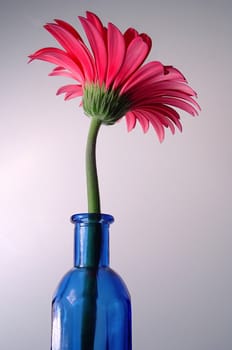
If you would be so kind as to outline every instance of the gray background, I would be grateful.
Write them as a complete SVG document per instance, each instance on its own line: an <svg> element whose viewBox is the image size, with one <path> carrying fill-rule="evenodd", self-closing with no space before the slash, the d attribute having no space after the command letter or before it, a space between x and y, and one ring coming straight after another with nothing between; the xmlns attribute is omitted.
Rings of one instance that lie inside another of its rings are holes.
<svg viewBox="0 0 232 350"><path fill-rule="evenodd" d="M232 120L231 116L232 2L224 0L164 0L160 1L58 0L1 0L0 11L1 65L0 148L0 350L35 350L50 349L50 304L53 292L61 276L72 266L73 228L68 218L74 213L86 210L84 162L84 150L89 121L84 115L76 100L65 102L55 95L56 89L68 80L46 77L52 66L40 61L27 66L27 55L44 46L55 45L55 41L41 26L54 18L65 19L80 29L76 16L83 15L87 9L94 11L106 22L111 21L124 30L131 25L141 32L147 32L153 39L153 48L149 59L176 66L186 75L192 87L198 91L202 114L195 119L182 112L184 131L173 136L168 131L164 143L160 145L152 128L145 136L139 126L128 135L124 120L114 127L102 128L98 144L98 160L103 212L114 214L116 221L111 228L111 266L123 276L131 292L133 304L133 350L232 350L232 339L231 226L231 186Z"/></svg>

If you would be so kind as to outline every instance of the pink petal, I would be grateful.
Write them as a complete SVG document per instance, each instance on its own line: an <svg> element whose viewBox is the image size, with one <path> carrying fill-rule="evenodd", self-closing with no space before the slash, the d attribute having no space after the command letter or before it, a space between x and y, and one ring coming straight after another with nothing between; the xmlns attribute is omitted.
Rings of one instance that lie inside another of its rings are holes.
<svg viewBox="0 0 232 350"><path fill-rule="evenodd" d="M92 81L94 76L93 61L88 49L81 41L77 40L76 39L72 34L65 29L56 24L51 23L44 26L54 37L63 47L70 55L74 61L77 61L78 65L81 65L83 73L84 73L86 80L91 81Z"/></svg>
<svg viewBox="0 0 232 350"><path fill-rule="evenodd" d="M73 74L62 67L57 67L53 69L51 73L49 73L49 76L63 76L68 77L74 79L75 79L75 76Z"/></svg>
<svg viewBox="0 0 232 350"><path fill-rule="evenodd" d="M197 113L198 115L197 109L200 110L200 107L198 103L191 97L187 94L181 91L171 90L165 90L160 92L160 96L166 97L177 98L189 102L197 108L195 108ZM158 97L159 92L157 92L156 94Z"/></svg>
<svg viewBox="0 0 232 350"><path fill-rule="evenodd" d="M149 53L150 52L152 45L152 41L150 37L150 35L149 37L146 33L142 33L141 35L140 33L140 37L143 39L144 43L145 41L149 49Z"/></svg>
<svg viewBox="0 0 232 350"><path fill-rule="evenodd" d="M30 60L29 62L36 59L45 61L61 66L70 71L73 75L78 81L82 82L84 81L84 77L82 72L79 66L70 58L68 54L61 50L57 48L44 48L42 49L37 51L33 54L29 56Z"/></svg>
<svg viewBox="0 0 232 350"><path fill-rule="evenodd" d="M162 71L164 70L163 65L159 62L157 62L153 61L155 62L150 62L141 67L136 71L131 76L125 83L120 92L120 94L124 93L128 91L134 87L136 85L140 87L141 85L141 89L143 89L142 85L147 81L154 80L156 79L157 75L159 75L164 72Z"/></svg>
<svg viewBox="0 0 232 350"><path fill-rule="evenodd" d="M191 96L197 96L196 92L188 85L185 83L177 81L173 81L165 80L163 81L155 82L153 83L153 87L158 89L161 90L171 90L180 91Z"/></svg>
<svg viewBox="0 0 232 350"><path fill-rule="evenodd" d="M159 120L160 119L155 118L153 114L147 111L141 110L135 110L132 112L128 112L126 115L126 119L128 131L130 131L134 128L136 123L136 119L139 121L145 133L146 132L147 132L149 125L150 121L152 125L156 132L160 142L162 142L164 138L164 130L163 126Z"/></svg>
<svg viewBox="0 0 232 350"><path fill-rule="evenodd" d="M81 37L74 27L72 26L68 23L64 21L59 19L55 19L55 22L61 27L67 31L75 38L79 41L83 42L82 38Z"/></svg>
<svg viewBox="0 0 232 350"><path fill-rule="evenodd" d="M142 128L145 134L148 131L149 127L149 122L148 120L144 115L142 110L141 112L136 110L135 113L135 115L139 122L142 127Z"/></svg>
<svg viewBox="0 0 232 350"><path fill-rule="evenodd" d="M131 112L127 112L125 118L126 118L127 128L128 132L129 132L135 127L136 123L136 119L134 113L130 111Z"/></svg>
<svg viewBox="0 0 232 350"><path fill-rule="evenodd" d="M166 105L161 105L155 105L154 107L154 111L158 111L159 112L163 115L169 118L176 126L181 132L182 130L182 126L179 120L180 118L179 113L178 115L177 111L170 107Z"/></svg>
<svg viewBox="0 0 232 350"><path fill-rule="evenodd" d="M144 116L148 119L151 123L156 132L160 142L162 142L164 138L165 133L164 132L164 128L160 121L156 118L155 119L154 115L146 111L143 111Z"/></svg>
<svg viewBox="0 0 232 350"><path fill-rule="evenodd" d="M73 84L69 84L71 85L62 86L62 87L58 89L56 94L59 95L63 93L65 93L65 100L69 100L73 98L78 97L83 95L83 90L81 85Z"/></svg>
<svg viewBox="0 0 232 350"><path fill-rule="evenodd" d="M175 106L181 108L180 105L182 105L184 110L188 111L191 115L196 115L198 114L197 110L200 110L200 106L198 104L188 93L195 93L191 88L186 90L188 94L181 91L162 88L163 86L161 82L153 84L145 84L147 83L137 85L131 89L131 93L128 95L134 107L139 107L151 105L159 103L164 104L170 104ZM172 84L169 85L172 86Z"/></svg>
<svg viewBox="0 0 232 350"><path fill-rule="evenodd" d="M165 127L169 127L173 135L174 133L175 135L175 128L171 120L167 117L166 118L163 114L159 113L156 109L154 113L153 112L154 118L155 118L159 120ZM152 112L151 115L152 117Z"/></svg>
<svg viewBox="0 0 232 350"><path fill-rule="evenodd" d="M194 105L196 109L200 109L200 107L198 104L192 97L185 93L181 91L164 89L155 89L151 84L151 86L147 88L146 86L141 86L140 90L136 90L136 93L133 94L133 100L137 100L137 103L142 102L142 101L146 103L150 101L151 103L155 103L157 99L162 98L170 97L171 98L176 98L184 100L189 102Z"/></svg>
<svg viewBox="0 0 232 350"><path fill-rule="evenodd" d="M124 60L125 54L125 43L124 38L122 34L117 27L110 23L108 25L108 64L107 71L106 84L106 88L108 88L112 82L121 67Z"/></svg>
<svg viewBox="0 0 232 350"><path fill-rule="evenodd" d="M138 33L134 28L128 28L125 32L123 36L124 36L124 40L125 40L126 47L128 47L131 42L134 38L138 37L139 34Z"/></svg>
<svg viewBox="0 0 232 350"><path fill-rule="evenodd" d="M96 27L89 21L83 17L79 17L80 20L87 36L94 55L98 75L98 79L100 86L104 81L106 73L107 61L107 53L106 48L103 37Z"/></svg>
<svg viewBox="0 0 232 350"><path fill-rule="evenodd" d="M186 80L183 74L177 69L172 66L164 66L165 70L165 75L166 79L170 80L171 79L177 80L181 81L186 82Z"/></svg>
<svg viewBox="0 0 232 350"><path fill-rule="evenodd" d="M92 23L94 27L98 30L103 38L106 39L106 29L103 25L99 17L95 14L89 11L86 12L87 18L88 19L90 23Z"/></svg>
<svg viewBox="0 0 232 350"><path fill-rule="evenodd" d="M182 100L170 97L157 97L159 98L155 98L153 102L156 103L157 103L174 106L183 110L187 112L193 116L198 115L198 113L196 109L193 106L186 102Z"/></svg>
<svg viewBox="0 0 232 350"><path fill-rule="evenodd" d="M115 80L113 87L115 89L127 79L135 70L139 68L139 66L143 63L147 56L149 52L149 48L147 44L143 41L141 37L140 38L139 36L132 40L128 47L124 61L124 62Z"/></svg>

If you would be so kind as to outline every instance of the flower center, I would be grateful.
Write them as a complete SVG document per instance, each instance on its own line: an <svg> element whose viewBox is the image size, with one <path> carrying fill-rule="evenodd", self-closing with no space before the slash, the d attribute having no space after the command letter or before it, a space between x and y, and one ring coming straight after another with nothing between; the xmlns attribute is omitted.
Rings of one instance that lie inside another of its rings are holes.
<svg viewBox="0 0 232 350"><path fill-rule="evenodd" d="M119 95L119 91L110 89L106 89L104 85L100 86L96 83L94 84L86 84L84 88L83 95L83 108L85 112L88 116L95 117L101 120L103 124L111 125L113 124L122 117L123 117L130 107L130 102L126 95Z"/></svg>

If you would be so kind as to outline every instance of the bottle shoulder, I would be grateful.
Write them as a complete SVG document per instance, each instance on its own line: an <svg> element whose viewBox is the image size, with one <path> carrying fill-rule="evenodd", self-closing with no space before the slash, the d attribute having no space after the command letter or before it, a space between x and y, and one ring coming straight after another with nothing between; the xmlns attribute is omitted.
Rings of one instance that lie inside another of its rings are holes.
<svg viewBox="0 0 232 350"><path fill-rule="evenodd" d="M125 283L118 273L109 267L100 267L97 271L93 269L89 268L81 267L74 267L64 275L59 284L54 294L54 299L61 298L67 298L70 293L80 297L84 296L86 288L85 289L86 283L96 283L97 288L99 297L104 297L104 299L107 295L113 295L116 297L122 297L126 299L130 299L129 292Z"/></svg>

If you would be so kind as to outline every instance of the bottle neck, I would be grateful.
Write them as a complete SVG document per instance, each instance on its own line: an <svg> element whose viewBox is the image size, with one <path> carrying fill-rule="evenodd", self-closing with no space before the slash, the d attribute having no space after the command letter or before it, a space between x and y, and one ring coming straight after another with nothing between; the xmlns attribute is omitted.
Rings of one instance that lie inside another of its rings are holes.
<svg viewBox="0 0 232 350"><path fill-rule="evenodd" d="M93 214L88 213L84 214L76 214L72 216L71 221L75 224L74 237L74 267L87 267L92 268L105 267L109 265L109 225L115 220L111 215L103 214Z"/></svg>

